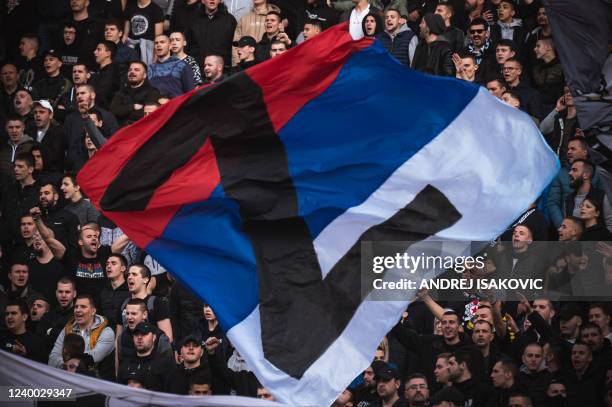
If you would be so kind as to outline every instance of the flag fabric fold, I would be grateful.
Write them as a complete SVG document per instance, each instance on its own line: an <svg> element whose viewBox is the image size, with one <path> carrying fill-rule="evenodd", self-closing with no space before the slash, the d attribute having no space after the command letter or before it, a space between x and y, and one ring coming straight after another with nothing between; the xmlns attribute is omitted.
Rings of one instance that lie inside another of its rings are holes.
<svg viewBox="0 0 612 407"><path fill-rule="evenodd" d="M213 307L228 336L262 382L280 401L294 405L328 405L369 364L378 343L398 319L408 302L376 302L361 298L360 243L367 240L418 241L429 239L486 240L494 237L531 204L558 171L558 161L529 117L489 95L487 91L467 82L424 75L404 67L391 57L378 42L367 39L353 41L345 23L328 30L284 54L215 85L195 90L175 99L151 115L118 133L85 165L77 179L94 204L125 231L127 235Z"/></svg>

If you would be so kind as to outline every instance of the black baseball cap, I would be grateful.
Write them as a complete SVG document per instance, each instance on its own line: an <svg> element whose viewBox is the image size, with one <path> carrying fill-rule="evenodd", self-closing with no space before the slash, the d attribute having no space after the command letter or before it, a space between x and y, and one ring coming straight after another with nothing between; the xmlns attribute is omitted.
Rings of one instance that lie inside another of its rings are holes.
<svg viewBox="0 0 612 407"><path fill-rule="evenodd" d="M256 41L253 37L249 36L242 36L239 41L237 41L233 42L233 46L238 47L243 47L247 46L256 47L257 42Z"/></svg>
<svg viewBox="0 0 612 407"><path fill-rule="evenodd" d="M139 322L141 323L137 324L133 331L135 333L139 332L137 333L147 334L155 331L152 325L148 322Z"/></svg>
<svg viewBox="0 0 612 407"><path fill-rule="evenodd" d="M185 337L181 340L180 345L181 347L185 346L189 343L195 343L199 346L202 347L202 338L198 335L194 334L190 334Z"/></svg>
<svg viewBox="0 0 612 407"><path fill-rule="evenodd" d="M61 58L58 52L54 49L49 49L44 53L43 58L47 56L51 56L53 57L61 60Z"/></svg>
<svg viewBox="0 0 612 407"><path fill-rule="evenodd" d="M375 370L375 379L382 379L386 380L395 379L399 379L399 374L397 370L393 367L387 363L384 363L384 365L379 365L377 370Z"/></svg>

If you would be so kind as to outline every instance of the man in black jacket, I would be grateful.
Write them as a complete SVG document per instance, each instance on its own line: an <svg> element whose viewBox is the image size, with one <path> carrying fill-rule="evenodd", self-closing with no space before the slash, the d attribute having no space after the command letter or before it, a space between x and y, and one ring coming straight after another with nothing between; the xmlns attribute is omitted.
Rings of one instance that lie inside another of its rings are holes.
<svg viewBox="0 0 612 407"><path fill-rule="evenodd" d="M472 406L485 406L491 396L492 389L489 385L481 382L473 376L477 372L472 365L470 355L465 352L459 351L454 353L450 356L448 361L449 377L453 387L460 391L463 395L465 400L465 405Z"/></svg>
<svg viewBox="0 0 612 407"><path fill-rule="evenodd" d="M114 63L114 58L116 53L117 47L112 41L105 40L98 43L94 52L96 64L100 67L98 71L92 78L91 82L94 87L96 92L98 105L108 110L111 99L119 87L120 80L119 75L120 70L117 64Z"/></svg>
<svg viewBox="0 0 612 407"><path fill-rule="evenodd" d="M442 36L444 29L444 21L440 15L429 13L422 18L420 25L420 36L422 40L417 47L412 64L412 68L431 74L441 76L455 76L455 66L452 60L452 53L449 44Z"/></svg>
<svg viewBox="0 0 612 407"><path fill-rule="evenodd" d="M125 126L131 124L144 117L144 106L148 104L156 103L161 96L159 91L155 88L151 86L147 80L147 68L146 63L139 61L129 63L127 77L127 81L115 95L112 100L110 107L111 111L119 121L121 126Z"/></svg>
<svg viewBox="0 0 612 407"><path fill-rule="evenodd" d="M65 277L60 279L57 283L55 294L58 306L49 311L42 317L37 326L37 332L45 341L47 352L49 354L57 338L60 333L74 314L74 300L76 297L76 291L74 282L70 279Z"/></svg>
<svg viewBox="0 0 612 407"><path fill-rule="evenodd" d="M52 49L46 52L44 56L44 67L46 74L43 78L35 82L33 86L33 91L37 99L44 99L49 101L52 105L56 105L62 95L70 91L71 87L70 81L61 74L62 63L60 54L56 51Z"/></svg>
<svg viewBox="0 0 612 407"><path fill-rule="evenodd" d="M204 353L203 346L201 338L195 335L187 335L181 342L179 350L181 363L175 366L168 377L165 390L170 393L188 395L191 386L197 377L203 374L210 376L210 372L209 367L202 362L202 357Z"/></svg>
<svg viewBox="0 0 612 407"><path fill-rule="evenodd" d="M399 342L409 350L414 351L419 357L419 363L416 371L420 372L426 375L429 383L435 383L435 378L433 371L437 356L441 353L452 353L458 351L463 351L469 354L471 358L472 367L472 371L477 372L483 372L483 364L482 355L479 349L465 336L459 333L459 317L455 311L446 311L442 317L441 323L443 335L422 335L413 330L409 326L399 322L392 330L390 335L396 337Z"/></svg>
<svg viewBox="0 0 612 407"><path fill-rule="evenodd" d="M100 293L100 313L108 319L109 325L114 328L118 324L117 316L123 303L130 295L125 277L125 273L127 269L127 260L122 254L113 254L107 258L105 270L109 281Z"/></svg>
<svg viewBox="0 0 612 407"><path fill-rule="evenodd" d="M134 328L133 337L136 354L133 358L121 361L119 369L120 377L125 377L125 371L140 371L144 380L143 385L146 389L157 391L163 391L166 380L174 364L172 358L164 354L156 352L156 334L157 330L148 322L141 322Z"/></svg>
<svg viewBox="0 0 612 407"><path fill-rule="evenodd" d="M30 135L36 142L40 144L45 160L45 169L52 171L62 171L64 166L65 146L65 134L63 126L58 125L54 120L54 110L50 102L46 100L41 100L33 102L34 119L36 127L36 132Z"/></svg>
<svg viewBox="0 0 612 407"><path fill-rule="evenodd" d="M233 15L229 14L224 4L221 4L220 0L207 0L203 2L198 15L194 20L191 26L187 29L186 36L188 47L188 54L194 56L197 61L203 61L204 57L211 55L218 55L222 57L226 64L231 63L231 52L234 33L237 23Z"/></svg>

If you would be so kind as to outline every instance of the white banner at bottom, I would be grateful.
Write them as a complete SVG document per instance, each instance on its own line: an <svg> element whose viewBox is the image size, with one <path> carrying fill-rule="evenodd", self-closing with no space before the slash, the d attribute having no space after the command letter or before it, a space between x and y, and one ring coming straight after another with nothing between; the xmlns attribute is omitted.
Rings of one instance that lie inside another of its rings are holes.
<svg viewBox="0 0 612 407"><path fill-rule="evenodd" d="M66 390L70 389L70 397L72 401L65 400L65 406L77 406L86 405L90 407L100 406L111 407L166 406L208 406L212 407L231 406L241 407L258 406L282 406L280 404L254 398L231 396L186 396L163 393L134 388L111 382L65 371L18 356L4 351L0 351L0 384L4 393L2 406L55 406L64 405L59 397L52 401L27 401L32 397L40 398L42 390L47 395L53 395L55 389L65 391L58 394L68 395ZM11 389L22 389L24 388L33 389L30 393Z"/></svg>

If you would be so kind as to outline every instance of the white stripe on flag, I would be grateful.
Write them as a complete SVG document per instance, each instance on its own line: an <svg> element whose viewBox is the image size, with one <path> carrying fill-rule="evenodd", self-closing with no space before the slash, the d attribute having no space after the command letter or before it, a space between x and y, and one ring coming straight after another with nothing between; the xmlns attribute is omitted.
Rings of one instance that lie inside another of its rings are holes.
<svg viewBox="0 0 612 407"><path fill-rule="evenodd" d="M437 137L393 173L389 179L362 204L348 210L328 225L314 242L324 276L367 229L383 222L409 203L428 183L438 188L463 215L459 222L438 234L440 239L487 241L496 236L526 209L558 172L559 163L554 153L550 150L530 117L498 100L482 88L458 117ZM229 331L228 336L248 362L250 367L279 400L296 405L324 406L332 403L340 392L361 372L370 364L375 350L385 334L395 325L408 302L404 301L364 301L342 334L306 372L299 381L288 376L265 360L262 349L259 309L255 309L248 317ZM389 272L385 280L397 278Z"/></svg>
<svg viewBox="0 0 612 407"><path fill-rule="evenodd" d="M383 185L361 204L348 210L330 223L316 238L314 244L323 275L327 274L367 229L385 221L414 199L415 195L429 183L439 189L462 214L462 219L452 227L439 233L437 237L460 240L487 241L498 235L529 206L558 172L559 164L555 154L548 147L535 124L528 115L498 100L481 87L476 96L447 128L416 154L396 170Z"/></svg>

